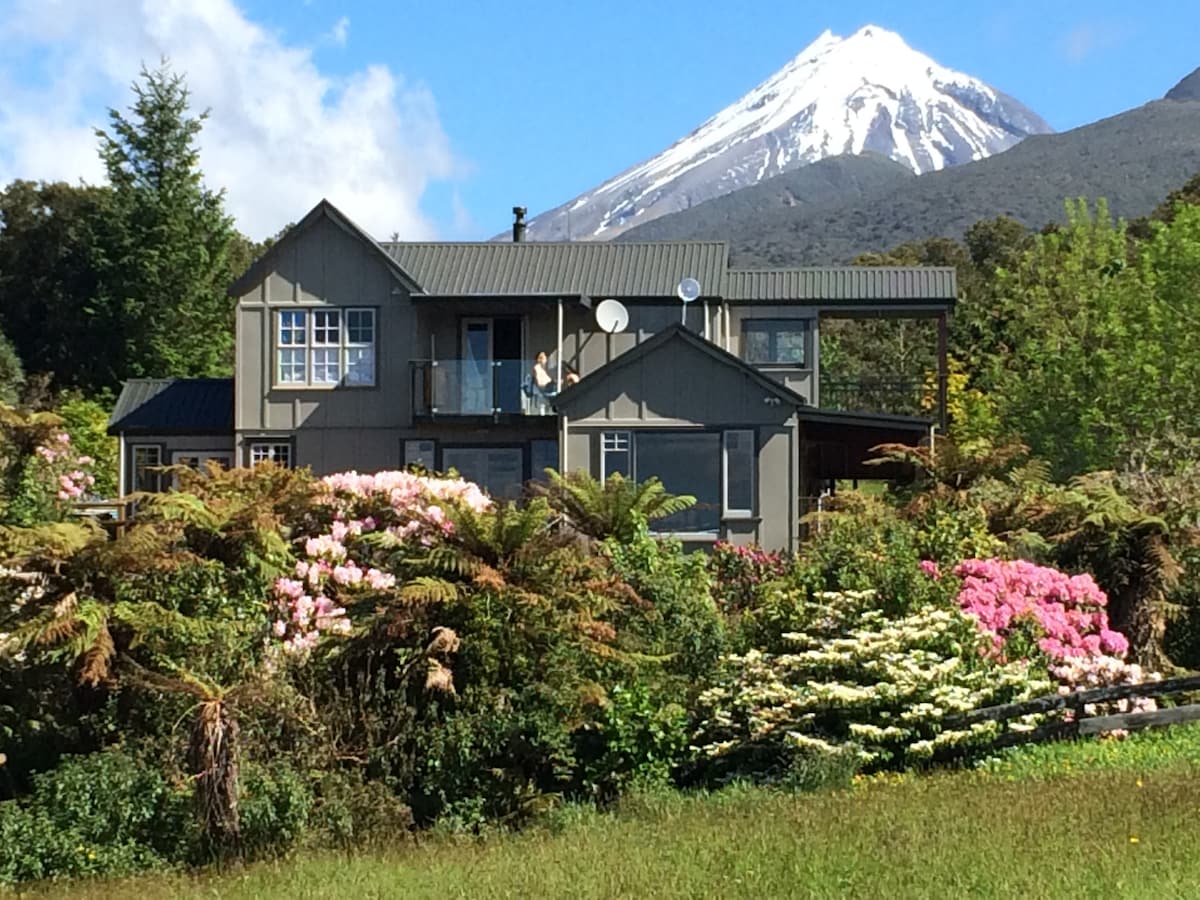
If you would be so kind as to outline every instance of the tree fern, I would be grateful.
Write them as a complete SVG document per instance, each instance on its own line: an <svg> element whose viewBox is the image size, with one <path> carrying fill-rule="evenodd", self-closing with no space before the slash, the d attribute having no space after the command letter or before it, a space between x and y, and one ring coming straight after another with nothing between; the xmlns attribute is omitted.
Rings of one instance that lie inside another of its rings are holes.
<svg viewBox="0 0 1200 900"><path fill-rule="evenodd" d="M649 523L681 512L695 505L695 497L671 495L658 478L652 477L639 483L615 473L602 483L581 470L564 475L547 469L551 484L537 488L539 494L545 498L553 509L565 516L576 529L590 537L601 539L612 537L624 541L632 540Z"/></svg>

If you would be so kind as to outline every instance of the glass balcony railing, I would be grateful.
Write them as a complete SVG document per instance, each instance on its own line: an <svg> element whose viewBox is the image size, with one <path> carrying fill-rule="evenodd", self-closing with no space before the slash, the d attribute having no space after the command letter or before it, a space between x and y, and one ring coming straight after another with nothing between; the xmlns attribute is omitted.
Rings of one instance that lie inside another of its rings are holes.
<svg viewBox="0 0 1200 900"><path fill-rule="evenodd" d="M412 361L413 406L414 415L425 417L458 416L545 416L555 414L549 399L553 393L539 390L534 386L532 361L516 360L481 360L445 359Z"/></svg>

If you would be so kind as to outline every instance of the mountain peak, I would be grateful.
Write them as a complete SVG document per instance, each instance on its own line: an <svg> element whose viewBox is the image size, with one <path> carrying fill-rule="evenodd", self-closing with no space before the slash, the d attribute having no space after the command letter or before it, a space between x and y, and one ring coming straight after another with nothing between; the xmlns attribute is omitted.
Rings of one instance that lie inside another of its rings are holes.
<svg viewBox="0 0 1200 900"><path fill-rule="evenodd" d="M1198 68L1183 79L1165 95L1165 99L1175 101L1200 100L1200 68Z"/></svg>
<svg viewBox="0 0 1200 900"><path fill-rule="evenodd" d="M1027 135L1051 131L1044 121L1011 98L973 77L944 67L908 45L900 35L869 23L845 38L826 30L775 74L658 155L630 169L565 205L532 219L527 233L530 240L608 239L633 226L830 156L876 152L921 173L986 157L1013 145Z"/></svg>

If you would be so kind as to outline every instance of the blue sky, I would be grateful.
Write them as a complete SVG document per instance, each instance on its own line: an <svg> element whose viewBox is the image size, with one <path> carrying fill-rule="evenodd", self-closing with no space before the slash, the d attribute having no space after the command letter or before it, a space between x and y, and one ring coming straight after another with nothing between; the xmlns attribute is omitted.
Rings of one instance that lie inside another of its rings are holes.
<svg viewBox="0 0 1200 900"><path fill-rule="evenodd" d="M654 0L465 2L205 0L204 12L165 11L149 1L120 0L105 21L86 11L90 3L43 0L0 0L0 177L72 177L96 178L85 125L100 124L107 103L121 103L140 56L165 51L195 79L197 96L214 110L204 164L229 189L230 205L252 233L297 217L324 192L377 233L390 229L407 236L480 238L506 228L514 202L537 211L556 205L667 146L782 66L826 28L845 35L870 22L898 32L916 49L1013 94L1062 131L1155 99L1200 64L1200 3L1171 0L1139 5L1105 0L1087 3L823 2L759 5ZM65 59L94 91L55 82ZM272 196L262 182L273 179L281 185Z"/></svg>

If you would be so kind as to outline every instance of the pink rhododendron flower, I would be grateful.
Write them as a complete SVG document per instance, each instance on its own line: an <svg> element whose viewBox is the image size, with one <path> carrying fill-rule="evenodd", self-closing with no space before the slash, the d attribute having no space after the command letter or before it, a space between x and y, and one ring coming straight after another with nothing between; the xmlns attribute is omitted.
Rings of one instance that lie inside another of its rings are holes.
<svg viewBox="0 0 1200 900"><path fill-rule="evenodd" d="M921 560L919 566L922 572L935 580L940 580L941 574L939 566L937 562L932 560Z"/></svg>
<svg viewBox="0 0 1200 900"><path fill-rule="evenodd" d="M305 654L318 645L321 634L347 634L353 629L346 609L336 601L365 589L384 591L396 587L396 576L366 564L373 548L358 538L384 529L397 541L412 547L430 547L453 533L453 522L447 507L466 507L478 512L491 508L492 502L478 486L462 479L429 478L404 471L370 473L344 472L322 478L320 501L333 511L328 533L306 536L300 542L304 557L295 564L295 579L279 579L273 592L283 630L273 627L286 653Z"/></svg>

